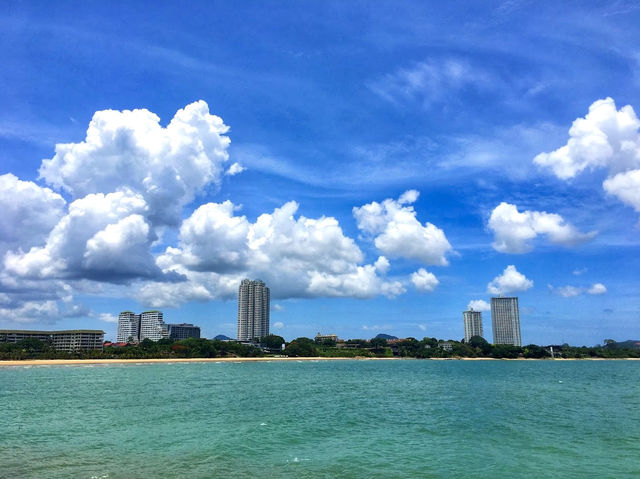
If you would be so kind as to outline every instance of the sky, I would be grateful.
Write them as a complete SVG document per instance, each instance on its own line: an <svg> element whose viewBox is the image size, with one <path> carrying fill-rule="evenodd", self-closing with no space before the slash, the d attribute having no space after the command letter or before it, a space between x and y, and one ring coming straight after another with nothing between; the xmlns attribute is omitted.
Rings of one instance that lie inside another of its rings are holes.
<svg viewBox="0 0 640 479"><path fill-rule="evenodd" d="M488 1L480 2L311 1L217 2L49 2L5 1L0 23L0 329L104 329L106 339L115 339L119 311L161 309L168 323L191 322L201 326L203 336L236 335L237 291L241 278L263 279L271 289L271 331L288 339L319 333L366 339L382 333L403 337L463 338L462 312L470 307L483 312L484 336L491 341L490 297L518 296L523 343L591 345L640 337L640 3L623 1L579 2Z"/></svg>

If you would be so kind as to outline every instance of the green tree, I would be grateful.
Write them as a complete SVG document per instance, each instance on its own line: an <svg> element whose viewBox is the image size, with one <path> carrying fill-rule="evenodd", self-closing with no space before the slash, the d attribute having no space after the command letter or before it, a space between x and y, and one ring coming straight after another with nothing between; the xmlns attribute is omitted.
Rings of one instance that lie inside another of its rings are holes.
<svg viewBox="0 0 640 479"><path fill-rule="evenodd" d="M470 347L475 349L477 353L483 356L490 356L492 351L492 345L482 337L477 335L471 337L467 343Z"/></svg>
<svg viewBox="0 0 640 479"><path fill-rule="evenodd" d="M285 342L284 338L280 336L272 334L263 337L260 342L262 346L271 349L280 349Z"/></svg>
<svg viewBox="0 0 640 479"><path fill-rule="evenodd" d="M298 357L313 357L318 356L318 352L314 341L308 338L304 337L300 337L290 342L286 347L284 352L289 356Z"/></svg>

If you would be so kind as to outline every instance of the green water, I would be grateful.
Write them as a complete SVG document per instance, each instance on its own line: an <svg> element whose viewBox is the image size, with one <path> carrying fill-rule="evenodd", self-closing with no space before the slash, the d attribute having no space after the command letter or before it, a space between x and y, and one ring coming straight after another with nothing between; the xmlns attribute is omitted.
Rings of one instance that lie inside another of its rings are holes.
<svg viewBox="0 0 640 479"><path fill-rule="evenodd" d="M91 366L0 367L0 478L281 478L402 478L640 477L640 362L628 361L475 361L323 361L318 362L192 363Z"/></svg>

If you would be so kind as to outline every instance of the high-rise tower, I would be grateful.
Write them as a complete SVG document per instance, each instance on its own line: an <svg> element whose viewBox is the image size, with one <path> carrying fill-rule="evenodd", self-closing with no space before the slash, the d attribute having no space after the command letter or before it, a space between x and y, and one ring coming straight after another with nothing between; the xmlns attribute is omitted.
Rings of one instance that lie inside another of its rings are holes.
<svg viewBox="0 0 640 479"><path fill-rule="evenodd" d="M471 309L463 312L464 332L465 342L469 342L470 338L474 336L478 336L483 337L482 316L482 312Z"/></svg>
<svg viewBox="0 0 640 479"><path fill-rule="evenodd" d="M263 281L259 280L252 281L248 279L243 279L240 285L238 295L238 332L237 337L238 341L249 341L255 338L260 338L269 335L270 305L270 291Z"/></svg>
<svg viewBox="0 0 640 479"><path fill-rule="evenodd" d="M147 311L140 314L140 340L149 339L153 341L157 341L164 338L168 338L168 328L163 319L163 313L159 311Z"/></svg>
<svg viewBox="0 0 640 479"><path fill-rule="evenodd" d="M130 311L124 311L119 314L118 322L117 337L117 342L140 342L140 315L134 313Z"/></svg>
<svg viewBox="0 0 640 479"><path fill-rule="evenodd" d="M492 325L493 329L493 344L508 344L516 346L521 346L521 336L519 316L518 297L500 297L498 298L491 298Z"/></svg>

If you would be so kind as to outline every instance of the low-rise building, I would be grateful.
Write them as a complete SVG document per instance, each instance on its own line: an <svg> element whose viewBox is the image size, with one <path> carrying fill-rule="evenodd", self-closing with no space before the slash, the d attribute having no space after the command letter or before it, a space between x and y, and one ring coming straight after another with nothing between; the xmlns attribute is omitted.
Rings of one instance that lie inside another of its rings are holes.
<svg viewBox="0 0 640 479"><path fill-rule="evenodd" d="M338 342L339 340L337 335L335 334L326 334L324 335L318 332L316 336L315 337L315 341L317 342L321 342L329 340L330 341Z"/></svg>
<svg viewBox="0 0 640 479"><path fill-rule="evenodd" d="M41 341L50 343L55 350L70 352L81 350L102 350L104 337L105 332L100 330L73 330L51 331L23 330L0 330L0 342L15 343L24 339L36 339Z"/></svg>

